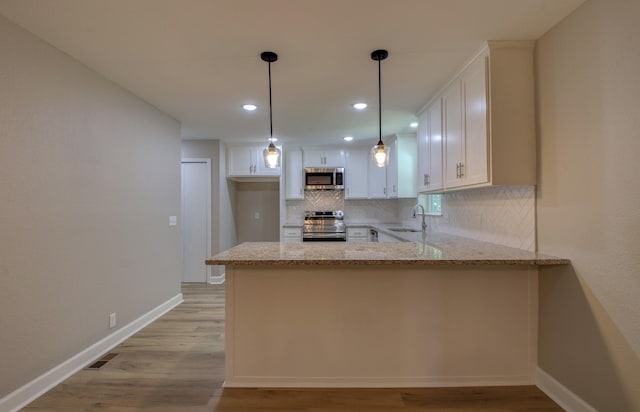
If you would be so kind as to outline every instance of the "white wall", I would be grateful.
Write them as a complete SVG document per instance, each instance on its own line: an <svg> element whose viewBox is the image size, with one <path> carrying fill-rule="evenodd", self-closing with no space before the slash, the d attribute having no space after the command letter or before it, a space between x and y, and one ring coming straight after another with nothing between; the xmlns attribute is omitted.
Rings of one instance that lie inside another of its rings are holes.
<svg viewBox="0 0 640 412"><path fill-rule="evenodd" d="M180 126L178 122L0 16L0 366L0 394L1 398L113 332L108 327L108 314L117 312L118 329L180 293L180 228L168 226L169 215L180 216Z"/></svg>
<svg viewBox="0 0 640 412"><path fill-rule="evenodd" d="M540 275L540 365L542 369L597 409L604 411L640 411L640 247L640 186L639 182L640 128L639 102L640 98L640 3L636 0L591 0L538 40L536 57L539 143L539 185L537 197L538 245L541 252L572 259L572 267L543 269Z"/></svg>
<svg viewBox="0 0 640 412"><path fill-rule="evenodd" d="M280 232L279 228L280 224L279 215L280 210L279 195L279 182L236 182L235 186L236 190L235 226L237 237L237 243L250 242L278 242L280 239Z"/></svg>

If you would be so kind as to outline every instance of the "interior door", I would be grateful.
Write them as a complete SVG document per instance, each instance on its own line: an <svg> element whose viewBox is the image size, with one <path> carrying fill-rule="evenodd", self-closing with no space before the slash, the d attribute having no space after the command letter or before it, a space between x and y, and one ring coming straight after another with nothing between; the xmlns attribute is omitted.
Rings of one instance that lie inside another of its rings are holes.
<svg viewBox="0 0 640 412"><path fill-rule="evenodd" d="M182 282L208 282L208 268L204 263L211 251L210 238L211 217L210 202L211 197L210 164L208 160L182 160L182 244L183 248L182 259Z"/></svg>

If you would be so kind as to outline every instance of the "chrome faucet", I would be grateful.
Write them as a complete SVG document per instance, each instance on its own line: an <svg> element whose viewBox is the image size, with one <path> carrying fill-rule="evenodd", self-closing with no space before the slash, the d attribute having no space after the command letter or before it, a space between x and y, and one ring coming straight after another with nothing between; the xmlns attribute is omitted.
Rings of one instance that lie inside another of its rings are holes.
<svg viewBox="0 0 640 412"><path fill-rule="evenodd" d="M422 211L422 223L421 228L422 226L422 232L424 236L426 234L427 226L425 219L425 211L424 207L420 204L419 203L415 205L413 209L413 218L416 218L416 211L418 207L420 207Z"/></svg>

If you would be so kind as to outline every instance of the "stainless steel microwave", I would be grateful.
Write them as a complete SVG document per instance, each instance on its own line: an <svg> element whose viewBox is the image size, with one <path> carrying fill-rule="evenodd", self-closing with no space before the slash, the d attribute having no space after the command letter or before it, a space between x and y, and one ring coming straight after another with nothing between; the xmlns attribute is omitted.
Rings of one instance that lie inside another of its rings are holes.
<svg viewBox="0 0 640 412"><path fill-rule="evenodd" d="M344 190L344 168L304 168L304 178L305 190Z"/></svg>

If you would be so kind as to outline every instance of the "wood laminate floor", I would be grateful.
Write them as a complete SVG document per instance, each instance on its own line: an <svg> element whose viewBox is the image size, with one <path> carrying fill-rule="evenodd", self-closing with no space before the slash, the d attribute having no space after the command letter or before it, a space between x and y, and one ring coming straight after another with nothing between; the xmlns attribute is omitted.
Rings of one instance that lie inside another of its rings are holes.
<svg viewBox="0 0 640 412"><path fill-rule="evenodd" d="M222 389L224 374L224 286L199 284L183 284L184 302L111 351L118 354L99 370L81 370L26 407L23 411L102 411L125 412L135 411L234 412L268 411L273 412L387 412L448 411L455 412L478 411L563 411L560 407L534 386L463 388L344 389Z"/></svg>

